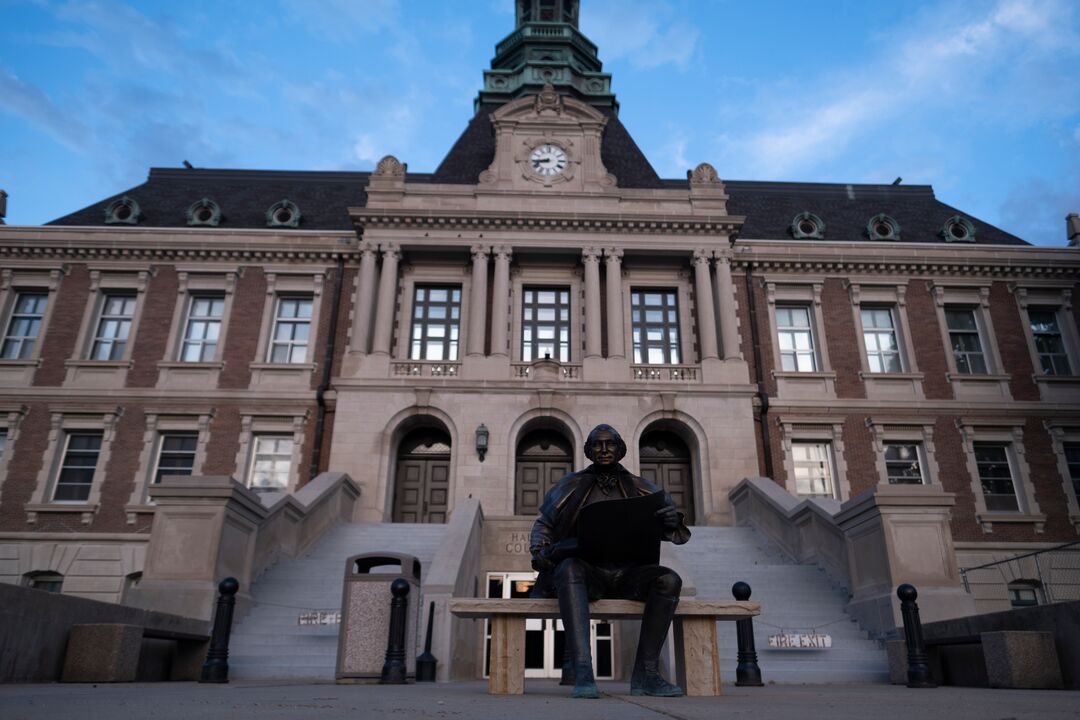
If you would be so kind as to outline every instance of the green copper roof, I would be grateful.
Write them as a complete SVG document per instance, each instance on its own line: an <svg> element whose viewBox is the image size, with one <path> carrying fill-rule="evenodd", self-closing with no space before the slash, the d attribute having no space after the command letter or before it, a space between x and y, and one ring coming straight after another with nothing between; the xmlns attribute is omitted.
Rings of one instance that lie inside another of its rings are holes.
<svg viewBox="0 0 1080 720"><path fill-rule="evenodd" d="M491 68L484 73L484 86L476 100L476 106L486 103L502 104L521 96L538 94L545 84L550 83L561 94L570 95L592 105L618 110L618 103L611 89L611 74L603 72L596 45L578 30L578 0L516 0L517 28L497 45Z"/></svg>

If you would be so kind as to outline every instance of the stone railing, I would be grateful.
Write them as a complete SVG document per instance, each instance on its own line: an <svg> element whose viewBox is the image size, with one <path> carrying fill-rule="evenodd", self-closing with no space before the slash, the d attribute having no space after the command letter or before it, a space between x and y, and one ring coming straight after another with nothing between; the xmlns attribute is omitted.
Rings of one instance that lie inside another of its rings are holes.
<svg viewBox="0 0 1080 720"><path fill-rule="evenodd" d="M237 604L238 617L251 605L250 588L254 580L281 557L297 557L337 522L350 520L361 490L347 474L323 473L295 493L256 493L227 476L167 476L149 490L156 507L142 579L131 591L129 605L196 618L210 620L218 582L228 575L240 582Z"/></svg>
<svg viewBox="0 0 1080 720"><path fill-rule="evenodd" d="M895 588L906 581L919 587L919 604L923 619L929 622L974 614L974 600L962 587L948 518L955 496L936 485L877 485L843 503L828 499L797 499L769 478L745 478L728 493L738 525L751 525L798 562L819 564L836 584L847 589L850 597L846 610L871 634L880 638L893 637L902 624Z"/></svg>
<svg viewBox="0 0 1080 720"><path fill-rule="evenodd" d="M699 382L699 367L694 365L631 365L631 378L637 382L693 383Z"/></svg>
<svg viewBox="0 0 1080 720"><path fill-rule="evenodd" d="M437 680L441 682L479 677L481 669L476 668L476 635L470 622L452 617L448 609L451 597L473 597L480 577L483 528L484 520L480 502L472 497L457 502L447 524L445 536L430 566L422 588L423 599L422 616L426 620L428 603L435 602L435 617L432 636L432 652L439 661L437 668ZM452 667L455 676L449 675Z"/></svg>
<svg viewBox="0 0 1080 720"><path fill-rule="evenodd" d="M397 377L405 376L414 377L458 377L460 369L460 363L452 362L432 362L411 361L407 362L393 362L391 366L391 374Z"/></svg>
<svg viewBox="0 0 1080 720"><path fill-rule="evenodd" d="M578 364L565 364L552 361L538 361L534 363L511 363L512 378L519 380L531 379L542 380L579 380L581 376L582 366Z"/></svg>

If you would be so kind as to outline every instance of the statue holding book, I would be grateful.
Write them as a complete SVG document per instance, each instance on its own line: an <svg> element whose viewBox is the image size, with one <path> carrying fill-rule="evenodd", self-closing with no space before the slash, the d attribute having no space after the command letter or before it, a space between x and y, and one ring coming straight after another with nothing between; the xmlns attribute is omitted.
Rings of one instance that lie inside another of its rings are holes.
<svg viewBox="0 0 1080 720"><path fill-rule="evenodd" d="M653 483L628 471L619 462L626 453L626 445L615 429L608 425L599 425L590 432L583 451L592 464L583 470L566 475L546 495L531 534L532 565L540 573L532 593L541 597L557 597L567 637L568 665L564 665L564 681L572 672L575 698L599 698L592 667L589 602L603 598L644 600L641 631L630 685L633 695L682 696L684 690L662 678L658 668L660 652L677 607L682 581L676 572L659 564L659 543L664 540L683 545L691 535L669 494Z"/></svg>

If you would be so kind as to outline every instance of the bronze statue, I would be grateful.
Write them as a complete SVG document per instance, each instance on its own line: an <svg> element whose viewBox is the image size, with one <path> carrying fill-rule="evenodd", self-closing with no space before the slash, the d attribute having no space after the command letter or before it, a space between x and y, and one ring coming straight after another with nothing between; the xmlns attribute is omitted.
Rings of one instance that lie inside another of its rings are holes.
<svg viewBox="0 0 1080 720"><path fill-rule="evenodd" d="M596 561L588 562L577 555L577 521L582 509L593 503L648 495L662 491L655 484L626 470L619 462L626 453L626 445L614 427L602 424L592 429L585 443L584 453L593 463L584 470L566 475L546 495L531 534L532 565L540 573L532 593L541 597L558 597L560 612L566 630L568 653L574 681L573 698L597 698L599 694L593 672L589 638L590 622L588 601L603 598L644 600L641 631L631 681L632 695L683 696L683 689L667 681L660 675L658 667L660 652L677 607L682 581L676 572L660 565ZM663 539L678 544L686 543L691 535L668 492L663 491L664 505L654 515L663 528Z"/></svg>

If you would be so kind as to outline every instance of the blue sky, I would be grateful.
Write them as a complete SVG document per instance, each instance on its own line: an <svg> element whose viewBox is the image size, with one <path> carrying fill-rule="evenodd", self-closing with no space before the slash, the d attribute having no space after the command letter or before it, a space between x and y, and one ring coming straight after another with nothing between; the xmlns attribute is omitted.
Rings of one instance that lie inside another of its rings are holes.
<svg viewBox="0 0 1080 720"><path fill-rule="evenodd" d="M702 160L714 164L723 178L790 181L930 183L940 199L1039 245L1065 245L1064 216L1080 210L1080 4L1074 0L780 1L754 0L582 0L582 29L597 45L622 107L620 117L663 177L679 177ZM8 224L40 224L143 182L150 166L179 167L185 158L198 167L289 169L370 169L383 154L394 153L414 171L432 171L465 126L495 43L513 29L512 0L234 0L167 2L107 0L0 0L0 186L9 192Z"/></svg>

